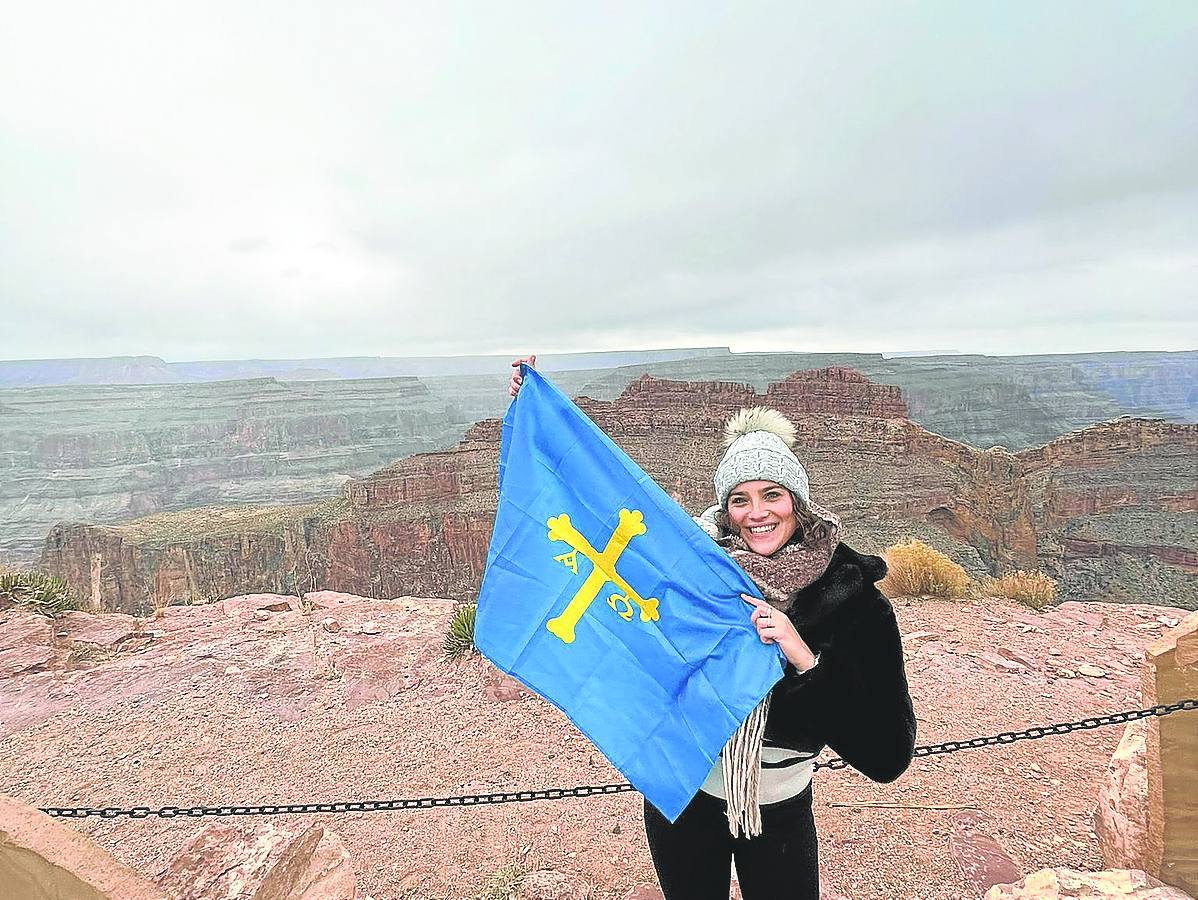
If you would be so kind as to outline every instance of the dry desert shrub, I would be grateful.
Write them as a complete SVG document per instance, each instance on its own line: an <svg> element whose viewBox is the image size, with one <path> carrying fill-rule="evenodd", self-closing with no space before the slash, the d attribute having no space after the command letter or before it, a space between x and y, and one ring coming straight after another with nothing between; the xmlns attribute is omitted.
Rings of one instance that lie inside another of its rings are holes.
<svg viewBox="0 0 1198 900"><path fill-rule="evenodd" d="M892 545L883 552L889 573L877 586L887 597L910 596L931 596L947 598L958 598L964 596L969 584L969 577L963 568L941 552L918 540L913 540L907 543Z"/></svg>
<svg viewBox="0 0 1198 900"><path fill-rule="evenodd" d="M989 577L984 580L980 590L983 595L1012 599L1034 610L1042 610L1056 601L1056 582L1043 572L1035 571L1018 570L997 578Z"/></svg>
<svg viewBox="0 0 1198 900"><path fill-rule="evenodd" d="M527 877L527 868L517 863L512 863L501 868L492 877L486 891L478 900L515 900Z"/></svg>

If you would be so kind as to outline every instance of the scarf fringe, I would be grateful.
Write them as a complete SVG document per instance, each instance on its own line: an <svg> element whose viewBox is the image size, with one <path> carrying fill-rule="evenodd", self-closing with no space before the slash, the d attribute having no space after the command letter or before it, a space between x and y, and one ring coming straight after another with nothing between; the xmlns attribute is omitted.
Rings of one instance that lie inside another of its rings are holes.
<svg viewBox="0 0 1198 900"><path fill-rule="evenodd" d="M768 694L732 736L724 747L722 764L728 823L732 836L736 838L741 830L750 838L762 834L762 822L759 797L762 745L770 698Z"/></svg>
<svg viewBox="0 0 1198 900"><path fill-rule="evenodd" d="M763 557L751 551L739 535L724 532L720 527L718 506L711 507L695 520L742 568L775 609L785 613L789 595L812 583L826 571L836 547L843 537L844 529L839 517L809 500L808 509L831 526L828 538L817 543L797 543L786 546L772 557ZM749 838L762 834L762 820L759 802L762 747L770 699L768 694L729 740L722 751L722 764L727 816L731 835L736 838L742 831Z"/></svg>

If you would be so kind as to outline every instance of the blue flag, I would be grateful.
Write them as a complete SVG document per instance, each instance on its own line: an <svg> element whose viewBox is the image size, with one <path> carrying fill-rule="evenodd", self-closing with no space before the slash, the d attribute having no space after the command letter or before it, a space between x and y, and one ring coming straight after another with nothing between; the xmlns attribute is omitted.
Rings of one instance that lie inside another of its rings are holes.
<svg viewBox="0 0 1198 900"><path fill-rule="evenodd" d="M561 709L638 791L673 822L697 792L725 743L783 674L779 649L760 643L741 593L761 596L749 578L675 502L562 393L534 369L525 366L522 387L504 417L501 436L498 507L478 602L475 641L480 651L497 666Z"/></svg>

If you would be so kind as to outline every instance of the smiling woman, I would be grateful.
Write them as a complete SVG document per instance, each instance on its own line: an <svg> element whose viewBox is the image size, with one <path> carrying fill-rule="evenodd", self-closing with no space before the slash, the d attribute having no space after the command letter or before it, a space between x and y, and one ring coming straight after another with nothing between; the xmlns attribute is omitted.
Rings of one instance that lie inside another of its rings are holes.
<svg viewBox="0 0 1198 900"><path fill-rule="evenodd" d="M905 674L901 640L892 607L874 585L886 574L883 559L856 553L843 542L844 530L838 517L811 500L807 474L794 452L795 427L784 415L772 409L753 407L734 414L725 426L725 451L712 479L717 502L695 520L742 567L762 596L746 596L745 612L763 643L777 645L785 662L782 678L727 743L698 792L673 823L645 800L644 819L649 849L666 900L727 900L733 859L744 900L784 897L811 900L819 897L818 845L813 813L814 761L826 744L870 780L888 782L900 777L912 760L917 726ZM521 388L521 364L535 365L535 356L515 361L508 392L515 397Z"/></svg>
<svg viewBox="0 0 1198 900"><path fill-rule="evenodd" d="M734 490L728 500L728 516L732 525L746 541L754 552L767 556L784 546L794 534L798 524L793 496L783 486L771 481L754 481L742 483Z"/></svg>

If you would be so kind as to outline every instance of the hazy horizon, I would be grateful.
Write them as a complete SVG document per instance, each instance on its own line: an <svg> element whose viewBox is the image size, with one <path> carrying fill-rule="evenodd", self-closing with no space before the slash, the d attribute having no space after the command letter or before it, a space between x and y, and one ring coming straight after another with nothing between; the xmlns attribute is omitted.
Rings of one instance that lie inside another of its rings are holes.
<svg viewBox="0 0 1198 900"><path fill-rule="evenodd" d="M756 354L847 354L876 355L886 359L927 358L942 356L979 356L992 358L1050 356L1082 356L1110 354L1198 353L1198 346L1171 350L1155 348L1088 351L1049 351L1034 353L980 353L956 350L910 351L819 350L784 349L776 350L739 350L725 346L706 346L638 347L619 347L583 350L538 350L539 357L660 353L692 351L726 351L729 355ZM507 359L527 355L501 352L475 353L466 352L439 354L344 354L317 356L255 356L216 358L168 358L159 354L147 353L99 356L54 357L28 356L0 357L0 363L25 363L146 359L160 361L168 365L262 362L266 363L305 362L360 359L379 360L481 358Z"/></svg>

